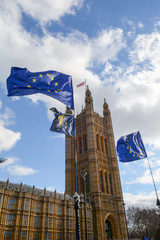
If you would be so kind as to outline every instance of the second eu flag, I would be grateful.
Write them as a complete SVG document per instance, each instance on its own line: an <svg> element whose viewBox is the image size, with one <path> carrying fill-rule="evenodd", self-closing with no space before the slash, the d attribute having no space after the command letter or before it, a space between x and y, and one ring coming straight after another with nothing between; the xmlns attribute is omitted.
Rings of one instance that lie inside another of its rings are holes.
<svg viewBox="0 0 160 240"><path fill-rule="evenodd" d="M12 67L11 70L10 76L7 78L7 82L8 96L17 96L28 95L32 94L39 93L45 94L58 100L66 105L74 111L73 94L72 80L71 76L55 71L36 72L34 73L29 71L25 68Z"/></svg>
<svg viewBox="0 0 160 240"><path fill-rule="evenodd" d="M60 112L58 112L56 108L51 108L50 110L54 112L55 118L52 123L52 125L50 129L52 131L66 134L70 136L75 137L75 119L73 115L65 114L64 114Z"/></svg>
<svg viewBox="0 0 160 240"><path fill-rule="evenodd" d="M137 160L142 159L147 157L147 156L143 142L139 131L138 131L122 137L118 140L117 145L117 152L119 159L120 162L128 162Z"/></svg>

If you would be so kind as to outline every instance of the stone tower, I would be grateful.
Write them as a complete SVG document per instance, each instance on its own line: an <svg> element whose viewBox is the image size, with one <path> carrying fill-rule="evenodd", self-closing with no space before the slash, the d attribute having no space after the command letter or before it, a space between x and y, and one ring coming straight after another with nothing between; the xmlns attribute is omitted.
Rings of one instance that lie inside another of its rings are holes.
<svg viewBox="0 0 160 240"><path fill-rule="evenodd" d="M82 111L76 118L76 132L77 162L78 188L78 192L80 195L83 191L83 187L81 175L82 168L87 172L86 181L86 193L87 199L92 206L92 214L94 234L94 239L98 240L115 239L119 239L128 240L125 215L122 192L119 171L115 146L111 115L108 105L104 99L103 108L103 117L94 112L93 101L90 89L87 87L85 99L85 107ZM65 171L65 189L66 193L73 196L75 192L75 159L74 155L75 151L75 145L74 138L66 136L66 148Z"/></svg>

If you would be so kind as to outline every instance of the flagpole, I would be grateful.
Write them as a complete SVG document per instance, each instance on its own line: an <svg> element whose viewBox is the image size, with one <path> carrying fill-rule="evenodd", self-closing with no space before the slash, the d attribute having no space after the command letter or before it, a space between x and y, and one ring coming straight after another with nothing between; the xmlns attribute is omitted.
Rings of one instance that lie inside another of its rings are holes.
<svg viewBox="0 0 160 240"><path fill-rule="evenodd" d="M77 168L77 150L76 135L76 125L75 110L74 110L75 126L75 193L73 197L75 201L74 208L75 208L76 224L76 240L81 240L80 227L80 210L79 212L80 206L80 197L77 192L78 192L78 189L77 184L78 186L77 182L78 184Z"/></svg>
<svg viewBox="0 0 160 240"><path fill-rule="evenodd" d="M85 78L85 93L87 89L87 83Z"/></svg>
<svg viewBox="0 0 160 240"><path fill-rule="evenodd" d="M159 202L158 193L157 193L157 188L156 188L156 185L154 180L153 174L149 160L148 156L147 157L148 166L149 166L150 172L152 179L156 196L157 198L157 206L160 206L160 201ZM146 154L147 155L147 154Z"/></svg>
<svg viewBox="0 0 160 240"><path fill-rule="evenodd" d="M78 183L77 174L77 148L76 135L76 120L75 122L75 139L74 137L75 141L75 192L79 191L77 189L77 184L78 186L77 181ZM74 118L76 119L75 116L75 112L74 114Z"/></svg>
<svg viewBox="0 0 160 240"><path fill-rule="evenodd" d="M152 170L150 164L148 157L147 158L147 159L150 171L153 183L156 195L157 199L157 204L159 201L159 200L157 191L154 179Z"/></svg>
<svg viewBox="0 0 160 240"><path fill-rule="evenodd" d="M77 168L77 149L76 134L76 121L75 112L74 110L75 126L75 195L73 196L75 200L75 207L76 223L76 240L80 240L81 239L80 226L80 217L79 213L80 205L80 197L77 192L78 192L78 186L77 188L78 183ZM85 81L85 93L86 91L86 87L87 89L86 82L86 78ZM86 233L87 235L87 230ZM87 237L86 238L87 240Z"/></svg>

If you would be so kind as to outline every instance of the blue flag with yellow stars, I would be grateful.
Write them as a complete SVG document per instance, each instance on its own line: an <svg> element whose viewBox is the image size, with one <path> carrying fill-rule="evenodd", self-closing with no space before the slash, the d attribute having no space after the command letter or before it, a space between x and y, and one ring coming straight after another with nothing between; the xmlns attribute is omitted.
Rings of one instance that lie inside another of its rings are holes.
<svg viewBox="0 0 160 240"><path fill-rule="evenodd" d="M54 108L51 108L50 110L54 112L55 118L52 123L50 130L56 132L63 133L69 135L73 137L75 137L75 119L73 115L68 114L64 114L56 110L58 109Z"/></svg>
<svg viewBox="0 0 160 240"><path fill-rule="evenodd" d="M139 131L138 131L122 137L117 141L117 152L119 159L120 162L128 162L137 160L142 159L147 157L147 156L143 142Z"/></svg>
<svg viewBox="0 0 160 240"><path fill-rule="evenodd" d="M30 72L25 68L12 67L11 70L10 76L7 78L7 82L8 96L17 96L28 95L32 94L39 93L45 94L58 100L66 105L74 111L73 93L72 80L71 76L56 71L34 72L36 73Z"/></svg>

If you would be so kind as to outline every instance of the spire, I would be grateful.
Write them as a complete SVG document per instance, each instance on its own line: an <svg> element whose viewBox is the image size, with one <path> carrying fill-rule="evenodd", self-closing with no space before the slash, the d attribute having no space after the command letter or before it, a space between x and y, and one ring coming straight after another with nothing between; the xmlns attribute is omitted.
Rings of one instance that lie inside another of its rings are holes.
<svg viewBox="0 0 160 240"><path fill-rule="evenodd" d="M6 184L6 189L8 189L9 185L9 179L8 177Z"/></svg>
<svg viewBox="0 0 160 240"><path fill-rule="evenodd" d="M103 115L105 120L108 120L110 116L110 112L109 107L107 103L105 98L104 97L103 111Z"/></svg>
<svg viewBox="0 0 160 240"><path fill-rule="evenodd" d="M93 111L93 99L91 94L91 90L90 92L89 88L87 84L86 95L85 99L86 109L89 110Z"/></svg>

